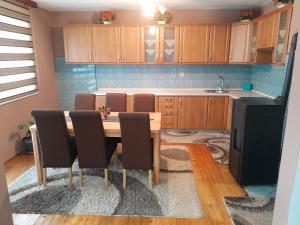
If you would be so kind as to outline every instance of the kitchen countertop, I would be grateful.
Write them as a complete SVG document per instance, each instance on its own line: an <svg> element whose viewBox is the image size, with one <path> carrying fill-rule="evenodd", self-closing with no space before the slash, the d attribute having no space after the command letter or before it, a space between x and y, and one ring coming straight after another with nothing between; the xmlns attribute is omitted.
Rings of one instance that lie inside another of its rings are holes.
<svg viewBox="0 0 300 225"><path fill-rule="evenodd" d="M106 88L104 89L99 89L93 93L99 96L103 96L107 93L127 93L129 96L134 94L141 93L147 93L154 94L158 96L229 96L235 99L241 98L244 97L264 97L275 98L273 97L256 91L246 92L240 89L226 89L227 93L209 93L205 91L208 90L213 90L211 89L158 89L136 88Z"/></svg>

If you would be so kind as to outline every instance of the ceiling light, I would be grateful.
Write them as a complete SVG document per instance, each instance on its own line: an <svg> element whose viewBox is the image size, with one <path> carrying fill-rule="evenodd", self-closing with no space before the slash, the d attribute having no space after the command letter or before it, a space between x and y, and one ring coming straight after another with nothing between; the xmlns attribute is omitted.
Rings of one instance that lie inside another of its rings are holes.
<svg viewBox="0 0 300 225"><path fill-rule="evenodd" d="M156 11L156 6L154 2L155 1L149 0L143 0L141 1L143 14L146 17L150 17L154 15Z"/></svg>

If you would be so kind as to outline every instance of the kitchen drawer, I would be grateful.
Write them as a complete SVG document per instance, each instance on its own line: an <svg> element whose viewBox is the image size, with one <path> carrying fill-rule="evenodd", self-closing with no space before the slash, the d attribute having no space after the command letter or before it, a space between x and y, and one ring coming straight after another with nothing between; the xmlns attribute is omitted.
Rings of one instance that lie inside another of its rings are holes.
<svg viewBox="0 0 300 225"><path fill-rule="evenodd" d="M161 125L163 129L176 129L177 127L177 123L178 117L176 116L162 116L162 123Z"/></svg>
<svg viewBox="0 0 300 225"><path fill-rule="evenodd" d="M173 110L177 108L177 104L171 103L159 103L159 108L160 112L162 110Z"/></svg>
<svg viewBox="0 0 300 225"><path fill-rule="evenodd" d="M172 96L169 97L165 96L161 96L163 97L159 97L159 103L175 103L176 99L176 97Z"/></svg>
<svg viewBox="0 0 300 225"><path fill-rule="evenodd" d="M161 109L160 111L162 116L177 116L178 115L178 111L175 107L174 109Z"/></svg>

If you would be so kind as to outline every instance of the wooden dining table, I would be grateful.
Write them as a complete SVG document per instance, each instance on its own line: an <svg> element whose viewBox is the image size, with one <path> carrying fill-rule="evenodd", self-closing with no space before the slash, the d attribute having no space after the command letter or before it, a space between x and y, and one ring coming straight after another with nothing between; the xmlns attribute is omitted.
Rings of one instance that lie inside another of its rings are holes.
<svg viewBox="0 0 300 225"><path fill-rule="evenodd" d="M160 149L161 117L161 113L157 112L152 112L154 113L149 113L150 117L150 122L151 136L153 139L153 174L154 184L159 184L160 178ZM35 164L37 171L37 179L39 184L42 185L43 178L41 156L40 146L39 146L37 129L35 124L30 127L32 137L33 149ZM107 137L121 137L120 123L118 119L118 112L111 112L107 119L103 119L103 125L106 138ZM74 136L74 132L72 123L69 116L69 112L65 110L66 121L67 125L67 129L70 136Z"/></svg>

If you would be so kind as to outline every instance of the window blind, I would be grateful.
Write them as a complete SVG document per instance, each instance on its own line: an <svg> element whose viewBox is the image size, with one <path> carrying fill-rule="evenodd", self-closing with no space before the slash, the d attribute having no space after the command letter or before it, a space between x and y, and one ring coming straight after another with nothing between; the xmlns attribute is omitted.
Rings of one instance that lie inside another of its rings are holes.
<svg viewBox="0 0 300 225"><path fill-rule="evenodd" d="M33 48L33 43L31 30L30 13L28 7L15 0L0 0L0 104L8 102L34 93L38 90L36 69L35 64L35 58Z"/></svg>

